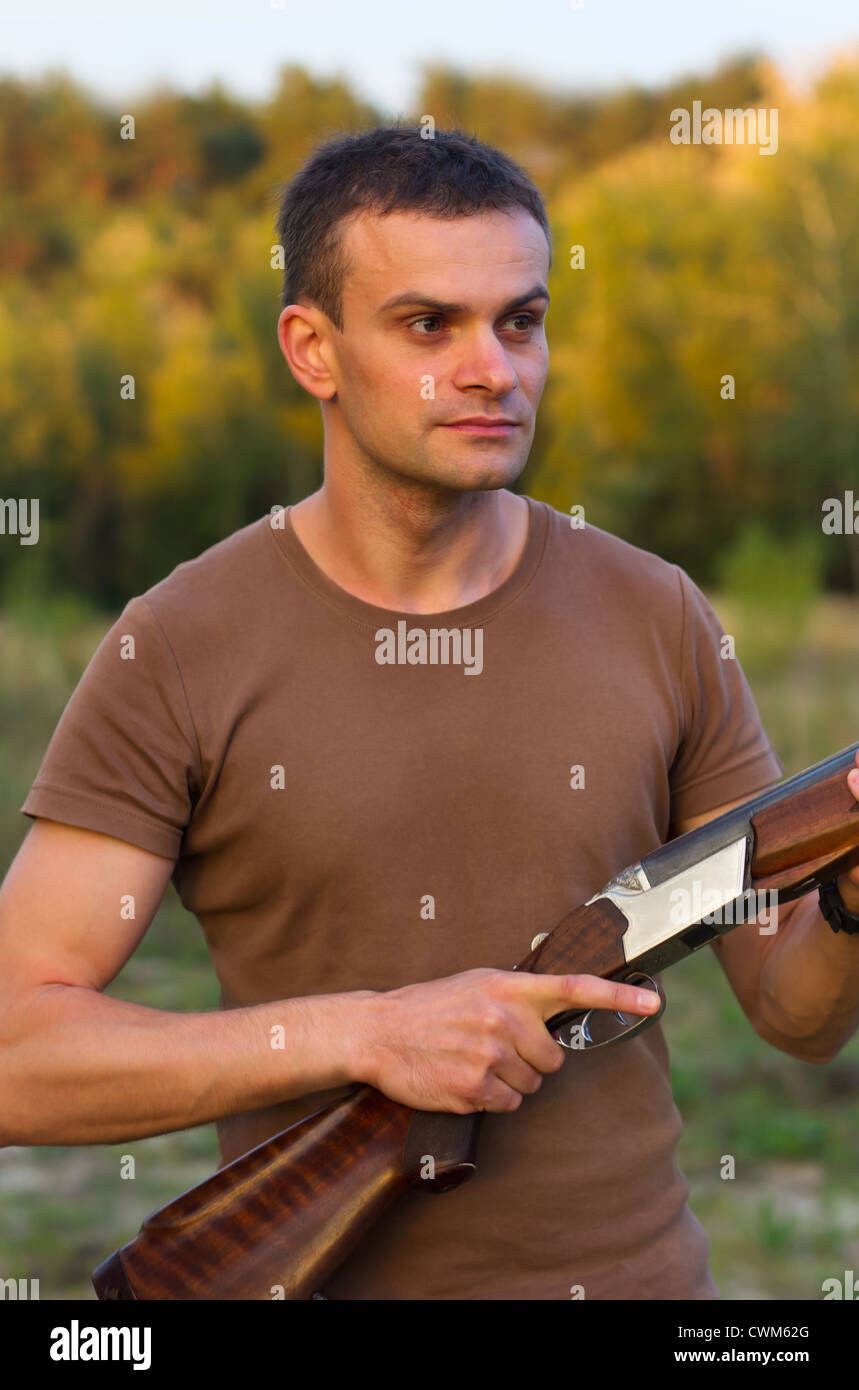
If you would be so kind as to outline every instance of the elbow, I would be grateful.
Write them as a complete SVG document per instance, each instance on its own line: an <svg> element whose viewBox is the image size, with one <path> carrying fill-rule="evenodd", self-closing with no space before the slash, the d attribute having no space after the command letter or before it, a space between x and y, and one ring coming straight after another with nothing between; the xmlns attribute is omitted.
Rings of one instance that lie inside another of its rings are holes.
<svg viewBox="0 0 859 1390"><path fill-rule="evenodd" d="M8 1048L0 1049L0 1075L2 1079L0 1086L0 1150L15 1147L27 1147L37 1142L30 1133L26 1114L22 1102L29 1089L25 1078L15 1074L15 1070L10 1063Z"/></svg>
<svg viewBox="0 0 859 1390"><path fill-rule="evenodd" d="M798 1060L817 1066L821 1066L831 1062L837 1054L837 1050L825 1049L818 1047L813 1047L807 1045L795 1045L781 1049Z"/></svg>
<svg viewBox="0 0 859 1390"><path fill-rule="evenodd" d="M807 1041L765 1030L757 1029L759 1035L767 1042L779 1050L796 1059L814 1065L821 1066L833 1060L838 1050L816 1046Z"/></svg>
<svg viewBox="0 0 859 1390"><path fill-rule="evenodd" d="M32 1055L32 1038L21 1027L12 1028L12 1010L5 1019L6 1025L0 1037L0 1149L32 1146L46 1141L38 1136L39 1088L27 1063L27 1058Z"/></svg>
<svg viewBox="0 0 859 1390"><path fill-rule="evenodd" d="M770 999L768 1010L763 1007L752 1020L755 1030L762 1039L779 1050L797 1059L815 1065L825 1065L836 1056L844 1041L834 1045L831 1029L820 1028L819 1019L806 1019L788 1014Z"/></svg>
<svg viewBox="0 0 859 1390"><path fill-rule="evenodd" d="M755 1030L764 1041L795 1059L819 1066L832 1061L841 1047L833 1047L831 1037L822 1036L818 1030L813 1032L791 1031L775 1027L759 1019L754 1022Z"/></svg>
<svg viewBox="0 0 859 1390"><path fill-rule="evenodd" d="M28 1146L29 1142L21 1126L17 1124L5 1093L5 1088L0 1093L0 1150L15 1147Z"/></svg>
<svg viewBox="0 0 859 1390"><path fill-rule="evenodd" d="M54 1137L50 1127L46 1127L44 1112L24 1103L21 1095L26 1092L26 1081L17 1092L17 1099L9 1096L8 1090L16 1091L16 1084L13 1078L8 1089L5 1078L0 1094L0 1150L17 1147L31 1147L63 1143L62 1139Z"/></svg>

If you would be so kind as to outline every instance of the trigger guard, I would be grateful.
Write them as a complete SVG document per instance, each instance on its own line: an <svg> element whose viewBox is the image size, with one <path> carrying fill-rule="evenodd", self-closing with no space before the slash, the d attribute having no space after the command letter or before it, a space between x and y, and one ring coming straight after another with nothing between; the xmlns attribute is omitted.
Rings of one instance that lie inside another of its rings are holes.
<svg viewBox="0 0 859 1390"><path fill-rule="evenodd" d="M611 1012L622 1021L621 1013L616 1010L590 1009L585 1012L577 1026L585 1032L586 1041L584 1047L577 1047L558 1035L555 1039L559 1045L570 1051L591 1051L597 1048L611 1046L637 1036L649 1026L659 1021L665 1011L667 1000L660 983L645 972L635 971L617 982L631 985L646 981L658 996L660 1003L658 1011L649 1015L642 1015L633 1023L624 1028L617 1036L601 1042L593 1042L588 1038L587 1031L588 1021L593 1014ZM562 1023L561 1029L568 1027L568 1023Z"/></svg>

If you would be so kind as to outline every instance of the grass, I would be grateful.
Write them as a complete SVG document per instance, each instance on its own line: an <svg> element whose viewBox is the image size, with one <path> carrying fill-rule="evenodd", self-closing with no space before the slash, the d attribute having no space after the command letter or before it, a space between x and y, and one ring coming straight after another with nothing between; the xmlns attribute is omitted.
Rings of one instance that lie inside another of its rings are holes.
<svg viewBox="0 0 859 1390"><path fill-rule="evenodd" d="M800 1062L764 1043L750 1027L712 952L703 950L665 977L669 1007L665 1019L675 1096L685 1123L677 1157L690 1183L690 1205L711 1237L711 1267L725 1299L820 1299L822 1280L859 1267L859 1038L854 1038L834 1061L822 1068ZM0 1150L0 1277L38 1278L43 1299L94 1298L88 1274L103 1257L135 1234L145 1216L212 1172L218 1160L214 1128L207 1127L114 1146ZM818 601L802 643L773 655L743 633L743 613L716 598L714 602L752 684L762 718L789 775L859 739L859 603L831 597ZM70 692L109 622L67 601L13 606L0 621L0 872L10 864L27 828L18 811ZM181 907L172 885L143 943L112 986L111 993L159 1008L193 1010L217 1007L217 987L199 926ZM121 1179L121 1164L134 1158L134 1178Z"/></svg>

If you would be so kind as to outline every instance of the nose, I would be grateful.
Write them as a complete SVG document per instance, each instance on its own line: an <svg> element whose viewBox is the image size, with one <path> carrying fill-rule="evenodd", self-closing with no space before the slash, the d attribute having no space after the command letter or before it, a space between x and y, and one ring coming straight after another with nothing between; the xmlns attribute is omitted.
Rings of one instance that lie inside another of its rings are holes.
<svg viewBox="0 0 859 1390"><path fill-rule="evenodd" d="M487 327L463 336L459 360L454 376L454 385L461 390L483 389L494 396L503 396L518 387L518 377L504 349L493 329Z"/></svg>

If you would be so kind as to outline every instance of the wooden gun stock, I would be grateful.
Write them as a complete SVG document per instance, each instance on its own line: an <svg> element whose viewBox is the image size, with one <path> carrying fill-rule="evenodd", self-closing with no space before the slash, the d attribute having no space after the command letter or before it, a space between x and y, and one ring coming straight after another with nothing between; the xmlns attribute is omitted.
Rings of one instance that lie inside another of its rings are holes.
<svg viewBox="0 0 859 1390"><path fill-rule="evenodd" d="M370 1086L363 1086L256 1147L148 1218L137 1237L105 1260L92 1275L100 1299L308 1299L319 1291L388 1205L410 1186L444 1193L473 1175L480 1116L418 1112L390 1100ZM745 836L748 846L743 887L791 900L859 863L859 806L845 782L857 744L647 855L640 865L623 872L598 896L569 913L516 967L546 973L585 973L621 979L639 969L663 969L742 921L711 928L686 923L644 956L630 958L623 942L629 921L607 891L645 869L649 884L692 870L712 852ZM554 1032L582 1011L557 1016L546 1024ZM431 1176L424 1176L426 1155L432 1155Z"/></svg>
<svg viewBox="0 0 859 1390"><path fill-rule="evenodd" d="M437 1192L450 1190L473 1174L479 1114L459 1116L411 1110L365 1084L253 1149L148 1218L136 1239L104 1261L93 1274L93 1284L100 1299L308 1299L321 1288L387 1206L416 1181L423 1153L433 1153L436 1174L427 1186Z"/></svg>
<svg viewBox="0 0 859 1390"><path fill-rule="evenodd" d="M366 1085L253 1149L147 1219L136 1239L102 1264L92 1278L100 1299L272 1299L282 1286L285 1299L311 1298L385 1208L407 1185L401 1160L411 1112Z"/></svg>

